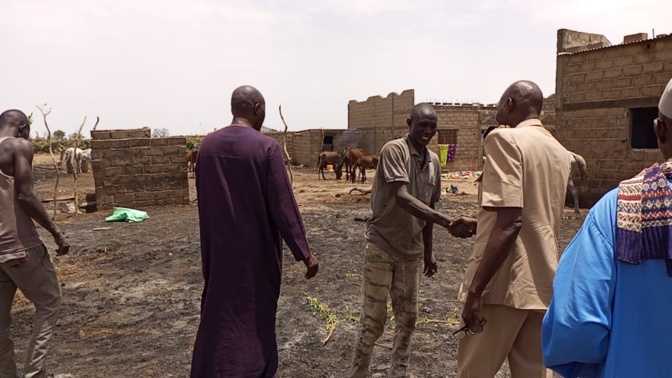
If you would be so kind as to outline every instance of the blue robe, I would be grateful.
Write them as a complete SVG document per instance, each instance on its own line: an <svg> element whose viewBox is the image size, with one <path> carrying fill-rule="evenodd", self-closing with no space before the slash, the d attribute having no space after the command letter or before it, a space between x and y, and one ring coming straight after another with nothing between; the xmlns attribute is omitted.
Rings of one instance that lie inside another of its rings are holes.
<svg viewBox="0 0 672 378"><path fill-rule="evenodd" d="M280 147L276 141L251 128L243 126L229 126L208 135L200 145L196 170L203 275L205 282L201 304L201 319L194 347L191 378L228 378L251 377L272 378L279 364L275 330L277 304L280 291L282 263L282 240L284 239L297 261L307 259L310 253L302 220L289 181Z"/></svg>
<svg viewBox="0 0 672 378"><path fill-rule="evenodd" d="M590 211L582 227L562 255L554 280L554 295L543 322L542 333L542 344L545 365L565 377L672 377L672 278L667 276L665 260L646 260L637 266L614 260L616 237L617 188L605 195Z"/></svg>

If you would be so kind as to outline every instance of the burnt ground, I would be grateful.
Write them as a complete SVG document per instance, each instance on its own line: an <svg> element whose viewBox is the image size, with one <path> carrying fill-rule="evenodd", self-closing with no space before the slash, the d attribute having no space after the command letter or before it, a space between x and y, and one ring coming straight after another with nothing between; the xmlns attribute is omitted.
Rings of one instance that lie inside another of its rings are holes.
<svg viewBox="0 0 672 378"><path fill-rule="evenodd" d="M146 208L151 219L137 224L103 222L110 210L78 215L58 214L57 223L66 233L71 244L71 254L55 258L63 291L61 314L48 363L51 373L71 373L75 377L187 377L189 372L192 347L199 319L199 301L202 288L197 206ZM311 281L303 280L304 266L285 251L283 284L277 317L277 335L280 358L279 377L343 377L348 368L357 327L360 304L365 224L353 219L370 215L369 196L347 193L352 187L369 188L369 184L349 184L335 181L332 173L327 181L318 181L314 169L295 169L295 190L312 248L320 260L320 273ZM410 371L418 377L453 377L456 369L456 344L449 332L455 328L461 307L455 299L472 246L472 241L453 238L438 226L435 230L435 256L439 264L439 274L433 279L422 278L420 293L420 317L414 340ZM12 334L16 344L18 364L22 364L32 325L33 307L19 293L14 304ZM444 188L451 183L470 194L459 196L446 194L437 208L451 215L475 214L477 207L473 179L443 180ZM392 343L393 328L390 322L374 351L372 370L374 376L386 376ZM42 199L53 197L54 174L47 156L38 156L35 161L36 189ZM563 249L581 224L580 220L564 220L559 245ZM94 193L92 173L84 173L77 184L81 194ZM72 195L73 178L62 174L59 197ZM39 229L51 252L55 246L47 232ZM329 324L336 324L331 338L323 345ZM498 376L508 376L505 368Z"/></svg>

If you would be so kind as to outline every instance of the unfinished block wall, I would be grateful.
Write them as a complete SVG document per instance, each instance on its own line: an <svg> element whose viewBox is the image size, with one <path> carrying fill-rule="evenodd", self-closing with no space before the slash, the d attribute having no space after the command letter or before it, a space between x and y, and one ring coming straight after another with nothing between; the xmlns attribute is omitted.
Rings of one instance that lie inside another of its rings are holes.
<svg viewBox="0 0 672 378"><path fill-rule="evenodd" d="M558 32L558 47L556 82L556 103L557 117L556 136L566 148L583 156L586 160L589 180L589 192L581 198L582 205L590 205L623 180L633 176L644 168L662 159L657 147L645 148L633 148L631 143L634 111L639 108L657 108L659 98L666 84L672 77L672 36L663 36L653 39L646 39L646 34L638 36L645 39L622 44L593 49L589 46L577 47L569 51L560 49L565 34Z"/></svg>
<svg viewBox="0 0 672 378"><path fill-rule="evenodd" d="M326 129L322 130L316 129L312 129L293 133L293 148L294 154L292 157L295 162L310 167L315 167L320 153L322 152L323 144L322 136L324 132L324 137L331 137L333 142L331 148L332 151L340 151L346 147L346 143L340 137L347 130L342 130Z"/></svg>
<svg viewBox="0 0 672 378"><path fill-rule="evenodd" d="M151 130L147 128L127 130L102 130L92 131L92 165L95 184L97 208L102 209L116 206L142 209L148 206L177 205L189 204L189 190L186 169L186 137L150 138Z"/></svg>
<svg viewBox="0 0 672 378"><path fill-rule="evenodd" d="M404 90L401 94L391 93L386 97L372 96L364 101L351 100L348 105L348 129L359 131L359 140L358 147L362 148L369 154L378 154L385 143L393 139L397 135L405 135L408 131L406 120L415 106L414 89Z"/></svg>

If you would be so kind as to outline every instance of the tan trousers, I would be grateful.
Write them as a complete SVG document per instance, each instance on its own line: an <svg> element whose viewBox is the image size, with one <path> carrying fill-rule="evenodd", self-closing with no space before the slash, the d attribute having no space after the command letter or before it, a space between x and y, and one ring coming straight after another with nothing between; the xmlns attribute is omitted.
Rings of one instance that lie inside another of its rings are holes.
<svg viewBox="0 0 672 378"><path fill-rule="evenodd" d="M55 267L45 246L41 245L26 251L26 258L13 260L0 264L0 378L13 378L18 377L15 359L14 344L10 338L11 308L17 288L35 305L35 313L32 337L28 345L24 371L25 378L41 378L47 376L45 365L49 342L53 334L57 318L57 314L61 301L60 285L58 281Z"/></svg>
<svg viewBox="0 0 672 378"><path fill-rule="evenodd" d="M367 375L374 344L384 331L387 315L387 303L388 293L391 298L394 315L395 327L391 365L389 377L405 377L409 363L410 355L411 336L415 328L418 310L418 291L420 276L421 260L407 260L393 256L383 250L372 243L367 243L365 254L363 301L361 316L361 331L357 339L354 350L351 370L349 376L353 378L363 378Z"/></svg>
<svg viewBox="0 0 672 378"><path fill-rule="evenodd" d="M521 310L506 306L496 305L483 305L483 315L487 318L487 323L482 333L468 336L459 342L458 355L458 377L465 378L493 378L498 371L507 357L512 378L553 378L552 371L546 369L543 362L541 343L541 328L544 312L539 311Z"/></svg>

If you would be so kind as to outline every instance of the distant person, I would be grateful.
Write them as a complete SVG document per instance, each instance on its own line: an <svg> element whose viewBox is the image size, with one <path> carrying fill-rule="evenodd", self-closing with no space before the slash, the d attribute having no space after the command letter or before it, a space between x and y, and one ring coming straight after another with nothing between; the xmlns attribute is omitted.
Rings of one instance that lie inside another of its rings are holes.
<svg viewBox="0 0 672 378"><path fill-rule="evenodd" d="M194 347L191 372L191 378L228 377L274 377L278 366L278 355L275 330L277 304L280 292L282 267L282 239L286 242L297 261L303 261L307 269L305 279L311 279L318 272L318 261L309 248L304 227L285 168L282 152L277 142L259 132L265 117L265 100L258 90L250 86L241 86L232 93L231 107L234 118L231 125L206 136L199 147L198 161L195 168L199 211L203 275L205 282L201 304L201 319Z"/></svg>
<svg viewBox="0 0 672 378"><path fill-rule="evenodd" d="M672 79L665 89L658 106L659 114L653 125L659 148L665 161L662 165L654 164L631 179L621 182L619 187L607 193L591 209L578 233L562 254L553 287L554 295L544 320L542 332L544 359L547 366L565 377L644 377L651 378L672 376L672 330L669 323L672 310L672 247L669 242L672 228Z"/></svg>
<svg viewBox="0 0 672 378"><path fill-rule="evenodd" d="M434 205L440 198L441 168L438 156L426 147L437 131L437 114L430 104L418 104L413 110L407 121L409 132L405 138L396 139L385 144L381 151L372 189L371 205L373 213L368 225L364 267L363 305L361 317L361 330L357 337L349 377L367 377L373 346L383 332L387 315L387 297L391 297L396 327L393 344L390 377L405 377L410 361L411 336L415 328L418 310L418 292L422 261L425 277L433 277L437 271L437 265L433 255L433 223L446 227L451 223L446 216L434 210Z"/></svg>
<svg viewBox="0 0 672 378"><path fill-rule="evenodd" d="M32 336L27 348L23 377L47 377L46 359L50 342L54 332L61 300L61 292L56 270L50 255L41 239L31 218L51 233L57 246L57 255L68 253L69 247L64 236L50 218L34 190L34 180L32 166L34 152L32 143L28 140L30 133L30 122L24 113L18 110L9 110L0 114L0 377L19 377L16 367L14 345L10 338L11 310L17 287L35 307L35 312Z"/></svg>
<svg viewBox="0 0 672 378"><path fill-rule="evenodd" d="M451 225L466 224L476 233L473 251L458 298L464 303L462 318L465 326L455 333L459 340L458 355L458 377L494 377L507 357L512 378L544 377L549 373L543 364L541 346L541 321L551 299L553 279L558 257L557 238L560 228L570 167L569 154L542 124L539 118L544 97L538 86L530 81L517 81L507 89L500 100L496 117L498 123L511 128L493 128L484 141L486 162L479 191L480 210L477 218L460 218Z"/></svg>

